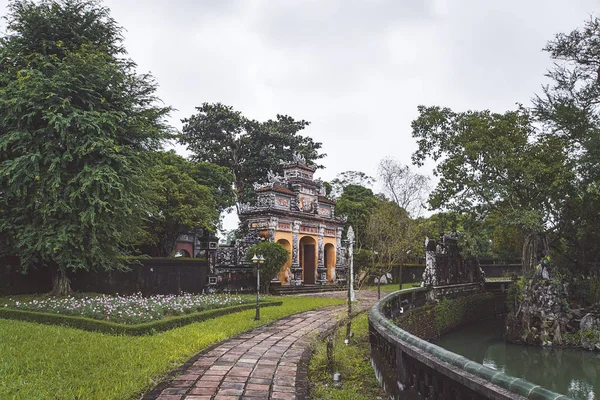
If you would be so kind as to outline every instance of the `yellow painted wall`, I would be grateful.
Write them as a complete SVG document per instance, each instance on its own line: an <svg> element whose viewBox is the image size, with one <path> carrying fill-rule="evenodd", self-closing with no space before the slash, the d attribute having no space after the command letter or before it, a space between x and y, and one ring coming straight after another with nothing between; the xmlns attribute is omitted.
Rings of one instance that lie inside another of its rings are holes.
<svg viewBox="0 0 600 400"><path fill-rule="evenodd" d="M274 241L282 244L290 253L288 260L281 270L279 274L278 278L282 284L289 284L288 279L288 271L291 267L292 261L292 239L293 237L292 232L280 231L275 231L274 237ZM324 246L328 244L333 245L333 250L330 254L330 258L327 263L328 267L327 274L327 279L332 282L335 277L336 253L336 238L332 237L324 237ZM312 238L314 240L315 248L315 283L318 277L317 275L318 259L318 235L300 234L298 239L299 241L306 237ZM302 261L299 253L300 264L302 267ZM304 281L304 269L302 272L302 278ZM300 245L299 251L302 251Z"/></svg>

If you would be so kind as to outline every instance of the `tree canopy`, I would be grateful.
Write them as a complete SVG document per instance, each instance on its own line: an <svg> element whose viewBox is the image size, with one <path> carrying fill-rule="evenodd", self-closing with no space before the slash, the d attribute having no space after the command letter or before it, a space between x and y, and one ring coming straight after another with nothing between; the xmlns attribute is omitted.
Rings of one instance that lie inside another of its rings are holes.
<svg viewBox="0 0 600 400"><path fill-rule="evenodd" d="M384 189L384 194L413 217L418 216L424 207L429 190L429 177L412 171L409 166L403 165L392 158L384 158L379 164L379 177Z"/></svg>
<svg viewBox="0 0 600 400"><path fill-rule="evenodd" d="M455 112L447 108L419 106L419 117L412 123L413 135L418 141L419 148L413 155L413 162L420 166L428 157L438 162L435 173L440 179L430 198L430 207L438 209L474 213L481 220L492 214L507 227L512 226L524 235L523 260L536 258L527 256L527 246L534 242L537 234L547 238L548 247L567 270L584 272L600 260L598 224L600 220L599 160L600 124L599 102L600 86L600 21L594 17L581 28L567 34L560 34L544 48L556 62L547 75L553 81L543 88L543 95L537 95L531 108L522 107L501 114L484 111Z"/></svg>
<svg viewBox="0 0 600 400"><path fill-rule="evenodd" d="M303 120L296 120L289 116L278 114L275 119L261 122L244 117L241 112L220 103L205 103L200 107L196 107L197 113L182 121L184 126L178 141L188 146L194 160L212 163L228 168L234 176L235 188L238 199L243 202L251 200L253 195L252 183L265 183L269 171L282 174L281 161L291 162L295 153L301 153L310 164L326 156L319 152L322 143L314 142L310 137L298 134L310 123Z"/></svg>
<svg viewBox="0 0 600 400"><path fill-rule="evenodd" d="M287 261L290 256L289 251L284 248L281 244L270 242L261 242L249 248L246 255L247 261L252 261L252 257L255 255L264 257L264 263L260 265L261 279L261 287L264 293L268 293L271 280L275 278Z"/></svg>
<svg viewBox="0 0 600 400"><path fill-rule="evenodd" d="M219 211L212 193L211 187L201 184L192 177L198 173L196 169L197 165L184 159L180 156L172 152L158 152L151 156L154 164L149 170L149 183L147 196L149 205L144 230L146 234L144 242L153 246L158 250L156 255L163 257L171 256L177 239L180 234L203 229L211 231L215 230L219 221ZM214 166L218 175L220 167ZM208 165L202 165L203 169L208 169Z"/></svg>
<svg viewBox="0 0 600 400"><path fill-rule="evenodd" d="M346 216L347 220L345 230L351 225L356 233L356 247L361 248L365 242L365 235L369 214L375 207L377 200L372 190L360 185L350 184L344 187L343 192L337 201L335 208L335 214L341 216Z"/></svg>
<svg viewBox="0 0 600 400"><path fill-rule="evenodd" d="M329 194L334 198L338 198L343 192L345 187L349 185L356 185L368 188L372 187L375 182L374 178L361 171L351 171L345 171L338 174L335 179L328 183L330 187Z"/></svg>
<svg viewBox="0 0 600 400"><path fill-rule="evenodd" d="M119 257L137 235L145 207L144 171L147 151L157 149L170 132L163 119L171 109L157 105L156 85L151 76L136 74L135 63L127 58L122 42L121 29L110 16L108 9L93 1L67 0L37 2L22 0L10 2L6 35L0 39L0 234L5 250L19 256L24 269L39 263L56 266L62 277L67 269L113 268L120 265Z"/></svg>

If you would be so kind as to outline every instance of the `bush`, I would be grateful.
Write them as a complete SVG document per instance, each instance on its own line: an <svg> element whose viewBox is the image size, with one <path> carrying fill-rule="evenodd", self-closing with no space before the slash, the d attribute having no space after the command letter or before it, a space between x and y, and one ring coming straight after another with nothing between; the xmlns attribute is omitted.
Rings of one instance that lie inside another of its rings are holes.
<svg viewBox="0 0 600 400"><path fill-rule="evenodd" d="M570 300L574 303L585 307L594 305L600 303L600 277L591 277L589 278L583 278L577 279L572 282L572 288L569 290L570 294Z"/></svg>
<svg viewBox="0 0 600 400"><path fill-rule="evenodd" d="M257 256L262 255L265 260L263 265L262 263L260 267L261 277L261 287L264 293L268 293L271 279L275 278L289 258L290 254L281 244L270 242L261 242L251 247L248 251L246 257L248 261L252 261L253 256L256 254Z"/></svg>
<svg viewBox="0 0 600 400"><path fill-rule="evenodd" d="M510 285L507 292L506 302L507 308L510 314L515 314L523 298L523 289L525 281L525 278L521 278Z"/></svg>
<svg viewBox="0 0 600 400"><path fill-rule="evenodd" d="M422 307L415 308L404 314L394 321L396 325L414 335L426 340L430 340L438 337L445 333L471 322L477 321L489 317L496 316L495 296L491 293L479 293L453 299L443 298L439 303L428 304Z"/></svg>

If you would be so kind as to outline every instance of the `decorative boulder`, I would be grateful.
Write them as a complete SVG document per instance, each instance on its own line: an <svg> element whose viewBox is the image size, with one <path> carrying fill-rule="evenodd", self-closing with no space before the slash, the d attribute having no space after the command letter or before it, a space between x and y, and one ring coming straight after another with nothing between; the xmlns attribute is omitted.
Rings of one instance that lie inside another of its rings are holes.
<svg viewBox="0 0 600 400"><path fill-rule="evenodd" d="M582 318L580 322L581 340L581 344L585 349L590 350L596 350L600 351L600 315L592 313L588 313Z"/></svg>

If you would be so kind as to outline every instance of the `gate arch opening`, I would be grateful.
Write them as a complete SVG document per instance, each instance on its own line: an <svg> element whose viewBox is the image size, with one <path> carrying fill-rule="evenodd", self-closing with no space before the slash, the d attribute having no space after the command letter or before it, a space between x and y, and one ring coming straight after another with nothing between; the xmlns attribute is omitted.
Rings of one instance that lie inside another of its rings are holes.
<svg viewBox="0 0 600 400"><path fill-rule="evenodd" d="M283 286L289 284L292 277L291 271L292 257L292 250L291 245L289 241L285 239L280 239L276 242L280 244L288 251L288 259L281 269L277 277Z"/></svg>
<svg viewBox="0 0 600 400"><path fill-rule="evenodd" d="M300 264L302 268L302 272L304 284L315 284L317 259L316 242L314 238L310 236L305 236L300 239L299 245L300 249Z"/></svg>

